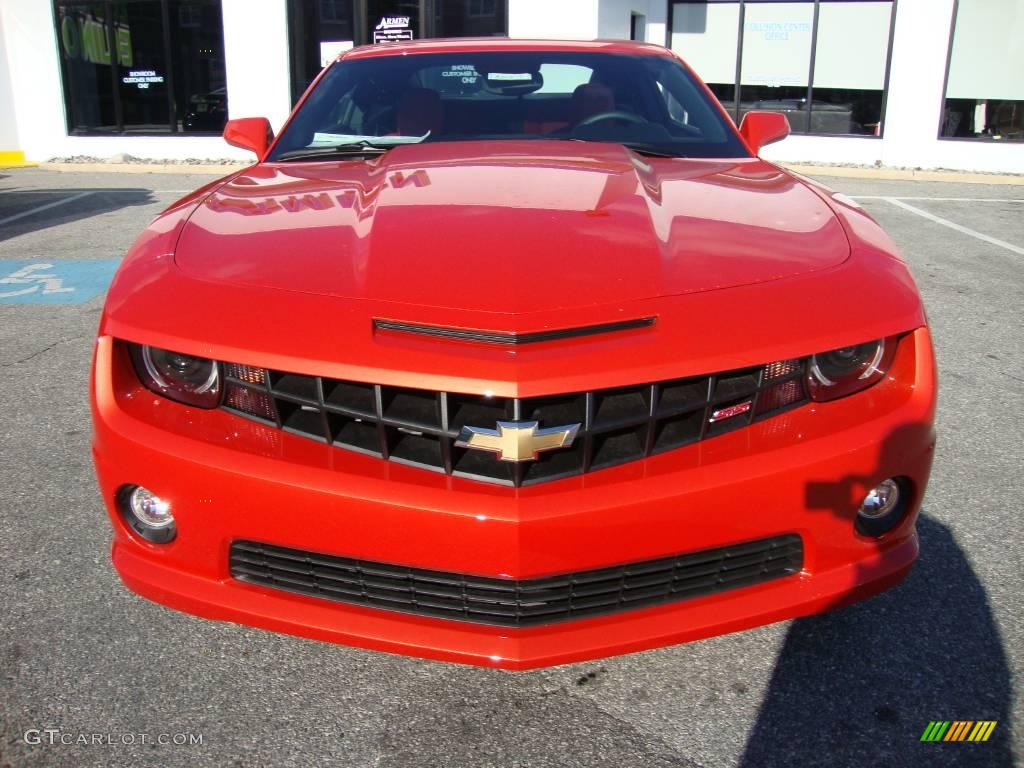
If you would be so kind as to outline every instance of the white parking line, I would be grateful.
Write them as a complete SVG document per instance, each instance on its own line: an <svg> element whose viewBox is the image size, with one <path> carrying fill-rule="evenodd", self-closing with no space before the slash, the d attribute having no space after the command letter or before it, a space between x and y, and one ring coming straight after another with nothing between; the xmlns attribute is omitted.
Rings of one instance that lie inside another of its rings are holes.
<svg viewBox="0 0 1024 768"><path fill-rule="evenodd" d="M41 212L81 199L93 193L92 191L83 192L33 208L33 209L16 214L0 220L0 227L17 220L34 215Z"/></svg>
<svg viewBox="0 0 1024 768"><path fill-rule="evenodd" d="M881 198L895 206L913 213L934 222L975 238L1003 248L1024 257L1024 248L1012 244L958 224L911 205L898 198L890 197Z"/></svg>
<svg viewBox="0 0 1024 768"><path fill-rule="evenodd" d="M903 200L926 201L951 202L979 202L1002 203L1024 203L1024 198L981 198L947 197L905 196L885 196L863 195L849 195L852 199L865 200Z"/></svg>

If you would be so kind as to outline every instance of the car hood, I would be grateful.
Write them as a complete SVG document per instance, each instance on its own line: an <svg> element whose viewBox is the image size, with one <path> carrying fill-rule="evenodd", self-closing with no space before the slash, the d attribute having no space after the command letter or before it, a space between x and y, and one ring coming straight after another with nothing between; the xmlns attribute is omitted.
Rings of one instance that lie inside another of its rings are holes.
<svg viewBox="0 0 1024 768"><path fill-rule="evenodd" d="M849 245L840 222L820 197L788 173L760 160L663 159L643 157L619 145L561 141L467 142L402 146L370 161L266 163L252 167L203 198L180 235L174 261L186 274L199 279L340 297L481 312L517 314L629 302L776 280L835 266L849 257Z"/></svg>

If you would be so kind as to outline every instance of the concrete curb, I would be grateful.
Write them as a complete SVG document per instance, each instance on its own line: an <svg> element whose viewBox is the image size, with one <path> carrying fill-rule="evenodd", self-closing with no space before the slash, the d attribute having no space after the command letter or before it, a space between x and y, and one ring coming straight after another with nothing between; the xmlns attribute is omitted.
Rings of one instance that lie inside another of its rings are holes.
<svg viewBox="0 0 1024 768"><path fill-rule="evenodd" d="M809 165L779 162L779 165L798 173L809 176L856 178L876 180L902 180L995 185L1024 185L1024 175L1007 175L940 170L918 170L837 166ZM44 162L37 165L40 169L62 172L93 172L187 174L225 176L251 164L249 163L204 164L122 163L60 163Z"/></svg>
<svg viewBox="0 0 1024 768"><path fill-rule="evenodd" d="M782 162L776 164L803 175L812 176L855 178L877 180L896 180L998 185L1024 185L1024 175L1008 175L964 172L949 170L924 170L877 168L853 166L840 166L808 165Z"/></svg>
<svg viewBox="0 0 1024 768"><path fill-rule="evenodd" d="M73 163L43 162L38 164L39 169L63 172L76 172L91 173L95 172L128 173L191 174L207 174L219 176L224 176L251 165L252 163L200 164L191 165L187 164L137 163Z"/></svg>

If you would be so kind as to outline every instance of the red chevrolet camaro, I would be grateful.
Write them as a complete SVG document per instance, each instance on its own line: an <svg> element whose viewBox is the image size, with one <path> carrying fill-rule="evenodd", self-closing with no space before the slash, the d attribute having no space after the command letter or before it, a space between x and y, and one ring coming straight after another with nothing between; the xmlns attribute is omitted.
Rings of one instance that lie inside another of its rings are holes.
<svg viewBox="0 0 1024 768"><path fill-rule="evenodd" d="M258 163L184 197L156 218L132 247L110 289L98 334L92 378L95 464L114 530L112 561L127 587L151 599L192 614L368 648L508 669L540 667L683 642L822 611L880 592L905 576L919 551L915 523L933 457L936 375L924 308L908 268L880 227L852 201L756 157L760 147L789 133L783 115L750 112L737 130L706 87L670 50L636 43L487 40L400 43L346 52L319 76L276 138L264 119L231 120L224 138L257 154Z"/></svg>

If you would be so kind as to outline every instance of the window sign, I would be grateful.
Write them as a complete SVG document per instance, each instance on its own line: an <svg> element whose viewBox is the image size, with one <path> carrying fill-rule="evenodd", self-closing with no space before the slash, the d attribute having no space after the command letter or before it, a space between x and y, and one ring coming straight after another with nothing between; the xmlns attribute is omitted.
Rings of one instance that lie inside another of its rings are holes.
<svg viewBox="0 0 1024 768"><path fill-rule="evenodd" d="M354 44L352 40L347 40L343 41L320 41L320 59L321 67L325 67L332 63L340 54L353 48Z"/></svg>
<svg viewBox="0 0 1024 768"><path fill-rule="evenodd" d="M68 59L76 59L97 65L110 65L111 57L109 46L108 25L104 20L89 16L80 16L64 15L60 20L60 37L64 54ZM132 45L130 28L126 25L114 24L114 30L117 60L120 65L126 67L132 66Z"/></svg>
<svg viewBox="0 0 1024 768"><path fill-rule="evenodd" d="M383 16L375 27L373 33L373 44L410 40L414 37L410 23L412 19L408 16Z"/></svg>
<svg viewBox="0 0 1024 768"><path fill-rule="evenodd" d="M795 133L880 135L889 55L888 44L894 4L891 0L705 0L673 3L670 44L695 69L738 123L749 110L769 110L785 112Z"/></svg>
<svg viewBox="0 0 1024 768"><path fill-rule="evenodd" d="M149 88L151 84L162 84L166 81L163 76L158 74L153 70L135 70L129 72L127 76L121 78L124 84L134 84L138 88L143 90Z"/></svg>
<svg viewBox="0 0 1024 768"><path fill-rule="evenodd" d="M744 27L742 73L741 84L766 86L774 88L782 86L799 86L806 88L809 69L814 7L808 3L765 3L747 6Z"/></svg>
<svg viewBox="0 0 1024 768"><path fill-rule="evenodd" d="M441 72L442 77L453 78L457 78L461 84L468 85L476 85L478 74L473 64L455 64ZM501 73L491 73L489 77L501 79ZM531 79L528 74L526 79Z"/></svg>

